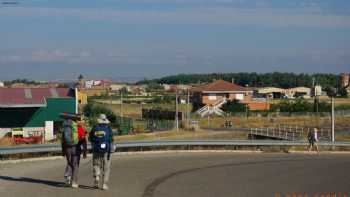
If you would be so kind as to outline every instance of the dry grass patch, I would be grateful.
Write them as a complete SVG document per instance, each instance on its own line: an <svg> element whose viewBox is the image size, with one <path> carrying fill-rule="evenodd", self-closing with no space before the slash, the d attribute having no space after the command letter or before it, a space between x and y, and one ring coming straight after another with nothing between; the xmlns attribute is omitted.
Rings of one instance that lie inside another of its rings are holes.
<svg viewBox="0 0 350 197"><path fill-rule="evenodd" d="M162 132L146 133L133 135L121 136L117 136L114 138L116 142L128 141L147 140L220 140L241 139L247 139L247 134L244 132L239 132L217 131L194 131L196 132L190 131L178 131L180 132L172 131L164 131L166 132Z"/></svg>
<svg viewBox="0 0 350 197"><path fill-rule="evenodd" d="M5 138L0 139L0 146L9 146L13 145L12 139L7 137L3 137Z"/></svg>

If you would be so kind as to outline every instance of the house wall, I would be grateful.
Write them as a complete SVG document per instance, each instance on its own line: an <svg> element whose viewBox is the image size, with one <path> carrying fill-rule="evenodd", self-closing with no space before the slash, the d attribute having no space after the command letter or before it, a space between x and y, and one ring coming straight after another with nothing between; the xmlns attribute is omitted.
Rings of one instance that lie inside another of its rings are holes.
<svg viewBox="0 0 350 197"><path fill-rule="evenodd" d="M270 109L270 104L266 102L251 102L247 104L249 108L249 110L256 111L260 111L261 109L261 111Z"/></svg>
<svg viewBox="0 0 350 197"><path fill-rule="evenodd" d="M258 101L253 101L252 97L253 97L252 93L245 92L247 93L231 93L227 94L219 93L214 94L202 93L204 94L198 93L194 93L192 99L194 110L194 111L198 110L201 106L206 105L211 105L221 100L225 97L229 99L229 100L233 100L236 99L238 94L243 94L243 100L240 100L241 103L247 104L250 110L266 110L270 109L270 104L266 102ZM214 101L213 96L217 97Z"/></svg>
<svg viewBox="0 0 350 197"><path fill-rule="evenodd" d="M108 93L108 89L106 88L93 88L89 89L82 89L79 91L85 94L89 97L94 96L99 96L106 95Z"/></svg>
<svg viewBox="0 0 350 197"><path fill-rule="evenodd" d="M226 96L222 94L203 94L201 100L202 104L207 105L211 105L219 101L220 100L221 100Z"/></svg>
<svg viewBox="0 0 350 197"><path fill-rule="evenodd" d="M88 103L87 100L87 94L86 94L82 92L78 91L77 97L78 99L78 103L81 105L86 105Z"/></svg>
<svg viewBox="0 0 350 197"><path fill-rule="evenodd" d="M252 97L252 94L248 93L213 93L211 94L207 93L203 93L201 99L202 104L207 105L215 104L216 102L220 101L224 98L226 98L230 100L238 100L243 103L247 103L251 101ZM215 96L215 100L214 98Z"/></svg>

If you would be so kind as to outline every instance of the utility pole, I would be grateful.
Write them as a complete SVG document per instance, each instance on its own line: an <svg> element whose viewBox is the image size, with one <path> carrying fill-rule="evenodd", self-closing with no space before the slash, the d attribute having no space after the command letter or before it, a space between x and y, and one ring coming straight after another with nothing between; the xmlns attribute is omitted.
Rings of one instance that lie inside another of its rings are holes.
<svg viewBox="0 0 350 197"><path fill-rule="evenodd" d="M332 117L331 115L332 123L331 127L332 129L332 142L336 141L335 140L335 115L334 111L335 101L334 97L331 98L332 104Z"/></svg>
<svg viewBox="0 0 350 197"><path fill-rule="evenodd" d="M109 88L107 91L107 95L109 96L110 102L111 107L113 103L112 100L112 96L111 91Z"/></svg>
<svg viewBox="0 0 350 197"><path fill-rule="evenodd" d="M208 126L209 128L210 126L210 115L209 113L207 118Z"/></svg>
<svg viewBox="0 0 350 197"><path fill-rule="evenodd" d="M121 89L120 91L120 121L121 125L123 121L123 94Z"/></svg>
<svg viewBox="0 0 350 197"><path fill-rule="evenodd" d="M140 108L141 112L140 117L141 121L143 118L143 111L142 100L140 103Z"/></svg>
<svg viewBox="0 0 350 197"><path fill-rule="evenodd" d="M245 104L246 119L247 117L248 119L248 104Z"/></svg>
<svg viewBox="0 0 350 197"><path fill-rule="evenodd" d="M179 126L178 111L178 92L176 89L176 102L175 100L176 106L175 104L176 108L176 113L175 117L176 127L176 132L180 131L179 130Z"/></svg>
<svg viewBox="0 0 350 197"><path fill-rule="evenodd" d="M191 126L190 125L190 108L189 103L190 105L190 94L188 89L187 94L187 103L186 107L187 117L187 127Z"/></svg>

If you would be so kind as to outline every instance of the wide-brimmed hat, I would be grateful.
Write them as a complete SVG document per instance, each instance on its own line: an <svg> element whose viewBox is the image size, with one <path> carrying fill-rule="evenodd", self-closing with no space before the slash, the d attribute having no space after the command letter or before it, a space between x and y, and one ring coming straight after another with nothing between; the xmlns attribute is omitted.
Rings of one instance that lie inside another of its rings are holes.
<svg viewBox="0 0 350 197"><path fill-rule="evenodd" d="M105 114L100 114L98 118L97 117L97 122L100 124L109 124L110 122L107 118Z"/></svg>

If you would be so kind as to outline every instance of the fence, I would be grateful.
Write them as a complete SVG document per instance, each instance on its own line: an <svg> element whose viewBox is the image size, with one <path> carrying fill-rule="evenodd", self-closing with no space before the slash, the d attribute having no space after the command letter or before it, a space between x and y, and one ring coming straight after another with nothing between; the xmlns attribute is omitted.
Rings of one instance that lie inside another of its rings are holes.
<svg viewBox="0 0 350 197"><path fill-rule="evenodd" d="M120 151L127 150L127 148L131 148L133 151L136 148L157 147L161 147L174 148L174 146L183 146L188 148L196 146L211 146L214 148L218 146L229 147L227 146L232 146L231 150L240 146L242 147L249 146L253 147L256 146L260 147L263 146L306 146L308 142L302 141L287 141L265 140L202 140L165 140L163 141L138 141L120 142L115 144L114 147L116 151ZM16 146L8 147L0 147L0 160L5 159L5 155L18 154L28 153L61 152L61 145L57 144L44 144L42 145ZM343 142L320 142L319 145L324 146L350 147L350 142ZM88 149L92 148L88 144ZM143 150L148 150L146 149L140 149Z"/></svg>
<svg viewBox="0 0 350 197"><path fill-rule="evenodd" d="M246 116L253 117L267 117L265 116L276 117L280 116L283 117L291 117L304 116L323 117L329 117L331 116L331 112L277 112L257 111L250 111L248 112L244 112L228 113L227 116L238 117L248 117ZM335 116L350 116L350 110L338 110L336 111L335 112Z"/></svg>
<svg viewBox="0 0 350 197"><path fill-rule="evenodd" d="M116 119L116 125L118 128L118 135L127 135L133 128L133 120L130 118L117 116Z"/></svg>
<svg viewBox="0 0 350 197"><path fill-rule="evenodd" d="M264 137L269 138L274 138L284 140L289 140L293 141L306 139L309 132L312 131L313 133L313 128L309 128L294 126L295 127L283 125L285 126L280 126L276 128L251 128L250 130L249 137L252 138ZM331 129L327 128L321 128L318 132L318 136L319 140L325 141L329 141L331 138Z"/></svg>
<svg viewBox="0 0 350 197"><path fill-rule="evenodd" d="M172 130L175 126L175 121L171 120L153 120L149 119L148 121L147 119L147 127L146 129L153 132L154 131L161 131Z"/></svg>

